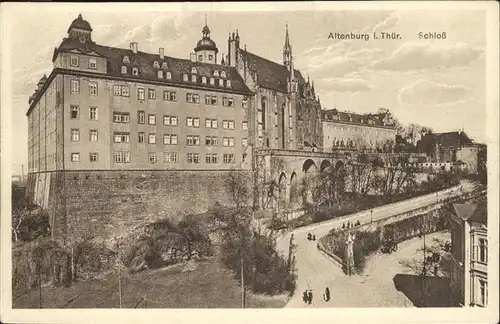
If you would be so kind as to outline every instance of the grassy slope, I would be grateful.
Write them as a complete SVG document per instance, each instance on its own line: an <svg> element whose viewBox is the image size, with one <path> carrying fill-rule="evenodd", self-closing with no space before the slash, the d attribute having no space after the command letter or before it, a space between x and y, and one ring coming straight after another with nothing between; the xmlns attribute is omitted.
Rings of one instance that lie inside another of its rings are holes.
<svg viewBox="0 0 500 324"><path fill-rule="evenodd" d="M241 293L238 281L232 278L231 273L221 265L215 259L195 264L193 271L181 271L184 267L180 265L162 269L147 271L122 278L122 308L133 308L145 295L147 300L147 308L236 308L241 307ZM109 275L101 280L93 280L78 282L68 288L56 287L44 287L42 291L44 308L118 308L119 303L118 288L118 281L116 275ZM247 294L247 308L282 308L288 300L287 296L266 297ZM39 303L38 290L35 289L13 301L13 308L38 308ZM144 303L141 302L138 308L144 308ZM189 268L190 264L185 267Z"/></svg>

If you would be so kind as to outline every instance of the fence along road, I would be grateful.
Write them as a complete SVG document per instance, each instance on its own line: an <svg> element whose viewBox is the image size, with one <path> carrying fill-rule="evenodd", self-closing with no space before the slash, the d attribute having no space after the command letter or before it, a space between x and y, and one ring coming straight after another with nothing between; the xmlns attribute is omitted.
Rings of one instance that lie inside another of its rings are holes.
<svg viewBox="0 0 500 324"><path fill-rule="evenodd" d="M277 249L287 257L290 237L293 232L297 244L296 259L297 283L295 293L286 307L307 307L302 300L302 294L305 289L313 289L313 305L306 305L316 307L349 306L349 297L344 300L338 300L334 303L324 303L322 297L325 287L329 286L332 293L332 302L334 299L335 287L341 285L348 285L348 282L359 276L350 278L345 276L341 269L316 248L317 240L328 233L333 228L340 228L344 222L349 221L353 223L359 220L361 224L386 218L433 204L446 199L460 196L473 191L474 187L468 183L466 183L437 192L373 208L373 215L371 209L295 229L278 238L277 243ZM362 291L353 291L353 297L360 306L364 305L367 307L374 306L375 299ZM316 242L307 241L307 233L315 234ZM348 287L344 287L344 291L349 291Z"/></svg>

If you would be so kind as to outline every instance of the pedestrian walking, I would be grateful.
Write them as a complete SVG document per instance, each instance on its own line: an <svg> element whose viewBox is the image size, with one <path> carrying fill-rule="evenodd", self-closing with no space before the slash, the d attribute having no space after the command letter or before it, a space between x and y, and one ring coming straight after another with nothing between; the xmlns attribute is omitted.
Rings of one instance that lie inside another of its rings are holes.
<svg viewBox="0 0 500 324"><path fill-rule="evenodd" d="M345 222L343 222L342 227L342 229L345 229Z"/></svg>
<svg viewBox="0 0 500 324"><path fill-rule="evenodd" d="M311 304L313 299L313 295L312 290L309 290L308 295L308 302L309 306Z"/></svg>
<svg viewBox="0 0 500 324"><path fill-rule="evenodd" d="M303 302L306 303L308 302L308 294L306 289L303 293Z"/></svg>
<svg viewBox="0 0 500 324"><path fill-rule="evenodd" d="M326 287L325 290L324 297L324 299L327 303L330 299L330 292L328 287Z"/></svg>
<svg viewBox="0 0 500 324"><path fill-rule="evenodd" d="M315 241L316 240L316 236L314 235L313 234L312 240Z"/></svg>

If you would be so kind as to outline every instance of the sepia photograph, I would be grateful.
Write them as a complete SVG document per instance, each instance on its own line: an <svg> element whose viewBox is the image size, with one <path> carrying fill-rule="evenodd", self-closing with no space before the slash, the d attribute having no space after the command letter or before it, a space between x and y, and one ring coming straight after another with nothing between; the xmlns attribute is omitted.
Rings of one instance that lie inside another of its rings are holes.
<svg viewBox="0 0 500 324"><path fill-rule="evenodd" d="M213 3L1 4L2 33L1 178L1 322L81 323L107 316L107 321L150 321L157 320L206 322L319 321L368 321L375 317L393 322L498 322L498 136L499 132L498 3L316 3Z"/></svg>

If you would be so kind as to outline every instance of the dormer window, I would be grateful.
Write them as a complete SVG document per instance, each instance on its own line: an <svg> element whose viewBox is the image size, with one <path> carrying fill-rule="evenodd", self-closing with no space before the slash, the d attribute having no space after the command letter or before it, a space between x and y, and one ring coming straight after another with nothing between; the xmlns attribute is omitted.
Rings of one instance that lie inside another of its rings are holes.
<svg viewBox="0 0 500 324"><path fill-rule="evenodd" d="M162 65L162 69L167 69L168 67L167 63L165 62L163 62Z"/></svg>
<svg viewBox="0 0 500 324"><path fill-rule="evenodd" d="M127 74L127 66L123 65L122 67L121 65L121 73L123 74Z"/></svg>
<svg viewBox="0 0 500 324"><path fill-rule="evenodd" d="M219 79L219 86L223 87L224 83L223 82L224 80L223 79Z"/></svg>
<svg viewBox="0 0 500 324"><path fill-rule="evenodd" d="M89 69L97 69L97 60L94 58L89 58L89 62L88 65Z"/></svg>
<svg viewBox="0 0 500 324"><path fill-rule="evenodd" d="M215 85L215 79L214 78L210 78L210 85Z"/></svg>
<svg viewBox="0 0 500 324"><path fill-rule="evenodd" d="M130 63L129 57L128 56L124 56L123 59L123 63Z"/></svg>
<svg viewBox="0 0 500 324"><path fill-rule="evenodd" d="M226 74L225 71L222 71L220 75L222 78L226 78Z"/></svg>
<svg viewBox="0 0 500 324"><path fill-rule="evenodd" d="M183 74L183 81L186 82L188 81L188 74Z"/></svg>
<svg viewBox="0 0 500 324"><path fill-rule="evenodd" d="M227 80L226 82L226 86L227 88L231 88L231 80Z"/></svg>
<svg viewBox="0 0 500 324"><path fill-rule="evenodd" d="M132 73L134 76L138 76L139 75L139 71L137 67L135 67L132 69Z"/></svg>
<svg viewBox="0 0 500 324"><path fill-rule="evenodd" d="M210 54L208 56L209 61L212 61L213 60L213 56L214 55Z"/></svg>
<svg viewBox="0 0 500 324"><path fill-rule="evenodd" d="M198 60L199 62L203 62L203 55L199 54L201 55L198 55Z"/></svg>
<svg viewBox="0 0 500 324"><path fill-rule="evenodd" d="M166 72L166 78L167 80L171 80L172 79L172 75L171 72Z"/></svg>
<svg viewBox="0 0 500 324"><path fill-rule="evenodd" d="M192 82L196 82L197 80L197 79L196 75L191 75L191 80Z"/></svg>
<svg viewBox="0 0 500 324"><path fill-rule="evenodd" d="M154 61L153 66L154 68L158 69L160 66L158 61Z"/></svg>
<svg viewBox="0 0 500 324"><path fill-rule="evenodd" d="M197 74L197 70L196 67L192 67L191 72L193 74Z"/></svg>
<svg viewBox="0 0 500 324"><path fill-rule="evenodd" d="M157 75L159 79L163 79L163 71L159 70L158 72L157 70Z"/></svg>
<svg viewBox="0 0 500 324"><path fill-rule="evenodd" d="M213 76L218 77L219 75L218 69L217 71L216 69L213 73Z"/></svg>
<svg viewBox="0 0 500 324"><path fill-rule="evenodd" d="M205 84L207 83L207 79L204 75L202 78L202 83Z"/></svg>

